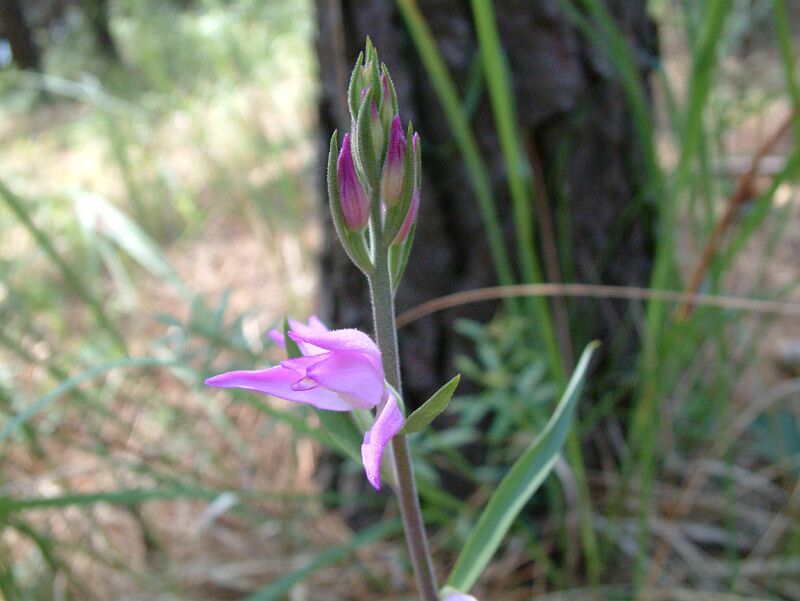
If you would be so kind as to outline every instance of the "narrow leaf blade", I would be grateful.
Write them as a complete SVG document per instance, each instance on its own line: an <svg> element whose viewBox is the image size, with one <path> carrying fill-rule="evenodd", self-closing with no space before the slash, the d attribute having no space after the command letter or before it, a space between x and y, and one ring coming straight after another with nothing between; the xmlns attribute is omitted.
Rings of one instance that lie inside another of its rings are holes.
<svg viewBox="0 0 800 601"><path fill-rule="evenodd" d="M422 405L407 418L404 426L401 431L402 434L409 434L421 431L446 409L458 385L461 375L459 374L445 384Z"/></svg>
<svg viewBox="0 0 800 601"><path fill-rule="evenodd" d="M449 586L461 591L468 591L475 583L497 550L516 517L537 490L551 470L567 438L592 354L600 343L594 342L588 345L582 355L564 393L546 427L510 469L490 499L460 554L447 582Z"/></svg>
<svg viewBox="0 0 800 601"><path fill-rule="evenodd" d="M294 359L303 356L302 352L296 342L288 335L291 328L287 317L285 315L282 328L287 355L290 359Z"/></svg>

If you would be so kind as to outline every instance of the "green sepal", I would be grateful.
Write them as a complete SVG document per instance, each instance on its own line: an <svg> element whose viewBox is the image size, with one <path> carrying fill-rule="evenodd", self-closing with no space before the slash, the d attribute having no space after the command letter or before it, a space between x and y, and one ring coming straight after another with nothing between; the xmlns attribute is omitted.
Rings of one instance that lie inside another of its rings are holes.
<svg viewBox="0 0 800 601"><path fill-rule="evenodd" d="M417 224L416 220L412 225L407 237L401 244L390 245L389 252L390 270L392 281L392 286L393 292L396 292L408 262Z"/></svg>
<svg viewBox="0 0 800 601"><path fill-rule="evenodd" d="M334 131L330 144L327 171L327 182L331 213L336 232L346 252L353 263L367 276L372 272L373 266L367 246L366 239L363 231L359 232L353 231L345 226L341 205L337 169L337 160L339 152L338 141L338 132Z"/></svg>
<svg viewBox="0 0 800 601"><path fill-rule="evenodd" d="M362 72L362 68L364 57L363 50L359 55L352 72L351 75L348 87L348 106L352 121L355 121L360 101L360 93L361 85L360 76Z"/></svg>
<svg viewBox="0 0 800 601"><path fill-rule="evenodd" d="M406 152L404 160L403 173L403 184L401 193L397 203L387 211L386 220L383 231L383 241L384 247L389 247L393 242L404 222L410 208L415 186L414 170L415 170L412 145L413 129L411 124L409 123L406 136Z"/></svg>
<svg viewBox="0 0 800 601"><path fill-rule="evenodd" d="M288 316L285 316L283 323L283 333L285 344L285 349L289 359L293 359L304 356L303 354L295 341L289 337L290 325L289 326Z"/></svg>
<svg viewBox="0 0 800 601"><path fill-rule="evenodd" d="M393 83L393 81L384 63L382 66L382 73L386 76L391 98L391 114L390 119L395 115L399 114L399 107L396 93L396 89Z"/></svg>
<svg viewBox="0 0 800 601"><path fill-rule="evenodd" d="M373 80L371 84L375 84L377 75L379 75L379 64L378 53L369 36L367 36L365 47L365 66L371 70L367 73L367 77Z"/></svg>
<svg viewBox="0 0 800 601"><path fill-rule="evenodd" d="M446 409L453 395L462 375L458 374L443 386L435 393L420 407L407 417L404 425L400 432L402 434L409 434L421 431Z"/></svg>
<svg viewBox="0 0 800 601"><path fill-rule="evenodd" d="M377 51L374 46L369 36L367 36L365 43L365 64L369 65L371 61L377 61Z"/></svg>
<svg viewBox="0 0 800 601"><path fill-rule="evenodd" d="M375 92L374 86L368 92L359 108L356 125L354 133L355 151L355 155L369 186L370 190L376 190L379 184L379 177L378 166L372 140L370 112Z"/></svg>

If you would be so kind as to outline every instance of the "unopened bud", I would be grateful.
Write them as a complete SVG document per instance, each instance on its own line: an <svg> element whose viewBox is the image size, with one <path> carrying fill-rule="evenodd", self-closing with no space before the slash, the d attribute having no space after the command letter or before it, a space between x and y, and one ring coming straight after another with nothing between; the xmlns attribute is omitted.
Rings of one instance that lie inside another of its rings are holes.
<svg viewBox="0 0 800 601"><path fill-rule="evenodd" d="M412 197L408 212L399 230L392 243L395 244L400 244L406 240L416 220L419 207L420 197L419 189L415 187Z"/></svg>
<svg viewBox="0 0 800 601"><path fill-rule="evenodd" d="M392 121L389 140L381 181L381 196L388 207L392 207L400 199L403 185L404 166L406 151L406 142L399 116L395 116Z"/></svg>
<svg viewBox="0 0 800 601"><path fill-rule="evenodd" d="M343 222L349 229L358 231L365 227L369 219L370 202L356 172L351 149L349 134L345 134L337 165L337 172Z"/></svg>
<svg viewBox="0 0 800 601"><path fill-rule="evenodd" d="M373 102L371 105L370 120L370 133L372 137L372 143L376 158L379 162L382 155L384 146L384 129L380 117L377 105Z"/></svg>
<svg viewBox="0 0 800 601"><path fill-rule="evenodd" d="M380 75L381 86L383 97L383 102L391 106L392 101L389 86L387 74L385 72Z"/></svg>

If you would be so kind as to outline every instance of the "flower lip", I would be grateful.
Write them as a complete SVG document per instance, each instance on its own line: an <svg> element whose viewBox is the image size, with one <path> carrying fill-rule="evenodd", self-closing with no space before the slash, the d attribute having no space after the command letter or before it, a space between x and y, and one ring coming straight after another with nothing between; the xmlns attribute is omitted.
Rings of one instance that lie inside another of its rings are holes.
<svg viewBox="0 0 800 601"><path fill-rule="evenodd" d="M296 384L300 378L296 372L279 365L265 370L239 371L227 372L205 380L207 386L226 388L238 388L272 395L289 401L307 404L324 410L341 411L349 411L353 409L352 403L348 403L339 395L322 387L317 387L312 390L293 390L292 386Z"/></svg>
<svg viewBox="0 0 800 601"><path fill-rule="evenodd" d="M361 448L362 459L368 480L377 491L381 488L380 467L384 449L391 439L403 427L404 419L393 394L389 393L386 403L379 410L373 425L365 434L364 441Z"/></svg>

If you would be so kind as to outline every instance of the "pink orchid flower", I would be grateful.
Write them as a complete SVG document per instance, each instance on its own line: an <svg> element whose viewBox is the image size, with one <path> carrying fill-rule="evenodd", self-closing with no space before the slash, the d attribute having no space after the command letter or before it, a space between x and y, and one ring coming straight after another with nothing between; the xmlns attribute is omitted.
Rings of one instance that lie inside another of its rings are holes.
<svg viewBox="0 0 800 601"><path fill-rule="evenodd" d="M290 320L289 336L298 346L304 356L283 361L277 366L262 370L229 372L207 379L205 383L210 386L226 388L239 388L268 394L290 401L308 404L322 410L341 411L378 408L373 426L366 432L361 449L363 463L368 480L376 489L380 489L380 464L385 447L404 424L404 419L399 409L397 401L385 382L379 349L369 336L355 329L328 330L318 318L312 316L307 324ZM279 345L285 348L283 333L273 330L268 334Z"/></svg>

